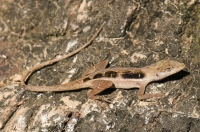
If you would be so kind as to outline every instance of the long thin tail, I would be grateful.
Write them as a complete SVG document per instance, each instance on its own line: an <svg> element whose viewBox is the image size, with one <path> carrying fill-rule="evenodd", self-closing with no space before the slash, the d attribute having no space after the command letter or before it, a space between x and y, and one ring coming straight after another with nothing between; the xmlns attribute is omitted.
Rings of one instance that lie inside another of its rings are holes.
<svg viewBox="0 0 200 132"><path fill-rule="evenodd" d="M31 74L32 76L32 73L46 66L51 65L59 61L67 58L74 55L79 52L86 47L91 44L91 43L98 35L102 29L104 24L106 23L104 22L96 32L90 40L81 47L74 51L70 53L59 58L56 58L52 60L42 63L33 67L25 72L26 73L22 76L21 81L21 86L28 90L33 91L30 89L34 89L34 91L38 90L39 92L40 88L42 89L44 88L41 88L45 86L30 86L25 84L26 80L30 77ZM55 86L49 86L48 85L49 89L55 90ZM57 85L56 87L58 87Z"/></svg>
<svg viewBox="0 0 200 132"><path fill-rule="evenodd" d="M25 89L30 91L39 92L50 92L54 91L55 92L64 91L68 91L81 89L81 87L78 87L76 88L72 86L73 87L70 86L68 87L64 85L60 85L46 86L34 86L26 85Z"/></svg>

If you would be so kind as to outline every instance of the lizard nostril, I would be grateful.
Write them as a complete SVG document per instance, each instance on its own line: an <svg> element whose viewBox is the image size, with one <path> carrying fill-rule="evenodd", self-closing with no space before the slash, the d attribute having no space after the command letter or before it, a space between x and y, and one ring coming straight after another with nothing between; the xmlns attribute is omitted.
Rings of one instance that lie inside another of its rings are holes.
<svg viewBox="0 0 200 132"><path fill-rule="evenodd" d="M156 72L156 76L158 77L159 76Z"/></svg>

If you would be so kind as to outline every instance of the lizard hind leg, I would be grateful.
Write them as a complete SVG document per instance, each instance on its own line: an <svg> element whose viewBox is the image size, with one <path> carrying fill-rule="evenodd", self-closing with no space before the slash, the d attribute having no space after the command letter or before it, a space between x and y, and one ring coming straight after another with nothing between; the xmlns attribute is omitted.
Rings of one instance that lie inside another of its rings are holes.
<svg viewBox="0 0 200 132"><path fill-rule="evenodd" d="M108 60L105 60L91 67L90 68L90 69L83 73L82 77L83 77L97 71L105 69L108 64Z"/></svg>
<svg viewBox="0 0 200 132"><path fill-rule="evenodd" d="M113 87L113 83L112 81L100 80L95 80L90 83L94 86L91 87L92 89L93 90L88 93L88 97L93 100L98 100L109 103L111 102L106 99L100 96L97 96L97 94L98 94L105 90L106 89L111 87L112 85Z"/></svg>

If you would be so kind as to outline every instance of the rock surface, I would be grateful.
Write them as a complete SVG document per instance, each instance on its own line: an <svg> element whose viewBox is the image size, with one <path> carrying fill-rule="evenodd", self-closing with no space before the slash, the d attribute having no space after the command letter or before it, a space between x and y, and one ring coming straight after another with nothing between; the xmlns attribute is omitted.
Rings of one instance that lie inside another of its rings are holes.
<svg viewBox="0 0 200 132"><path fill-rule="evenodd" d="M200 47L199 43L200 29L200 9L199 1L152 1L128 0L124 1L120 0L105 0L97 1L85 0L33 1L34 0L15 1L9 0L0 2L0 91L0 130L3 132L17 131L21 132L32 131L38 132L43 131L61 132L65 131L68 132L79 131L83 132L94 131L114 132L118 131L122 132L133 131L141 132L146 131L189 131L194 132L199 131L200 127L199 119L200 117L200 73ZM152 64L160 60L170 58L185 63L186 67L183 71L162 81L149 84L146 90L147 93L154 93L159 92L166 93L166 96L157 100L154 99L142 101L137 100L137 89L127 90L107 90L101 95L112 100L108 108L106 104L88 99L87 94L88 90L82 90L69 92L49 93L37 93L28 91L24 91L15 77L21 75L29 68L40 63L70 52L76 49L89 40L98 28L104 22L106 22L101 32L92 44L85 49L74 56L50 66L44 68L34 73L28 81L28 85L51 85L60 84L65 81L74 80L80 77L83 72L93 65L103 60L108 59L110 63L110 67L141 67Z"/></svg>

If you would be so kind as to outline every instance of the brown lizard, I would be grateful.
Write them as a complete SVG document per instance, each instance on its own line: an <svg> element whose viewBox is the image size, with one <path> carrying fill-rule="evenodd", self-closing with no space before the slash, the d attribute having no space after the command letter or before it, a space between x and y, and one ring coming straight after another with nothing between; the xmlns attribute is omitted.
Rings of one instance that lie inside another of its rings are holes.
<svg viewBox="0 0 200 132"><path fill-rule="evenodd" d="M88 97L91 99L96 100L105 100L100 96L96 95L108 88L114 87L115 88L124 89L139 88L138 95L138 99L141 100L156 97L160 97L164 94L159 93L153 94L144 94L145 92L146 85L151 82L160 80L166 77L176 73L182 70L185 66L184 64L176 61L170 60L163 60L149 66L148 66L141 68L106 68L107 64L108 64L108 60L106 60L92 67L87 71L85 72L81 78L71 82L59 85L51 86L34 86L26 85L25 82L30 75L36 70L40 69L43 67L59 61L75 54L84 48L85 47L81 47L80 50L76 50L77 52L73 52L61 58L42 63L41 64L34 67L27 71L23 76L21 80L21 85L25 87L26 90L38 92L52 91L56 92L61 91L65 91L76 90L86 88L92 88L92 91L89 92ZM87 44L88 46L98 34L102 28L103 26L102 24L101 26L94 36Z"/></svg>

